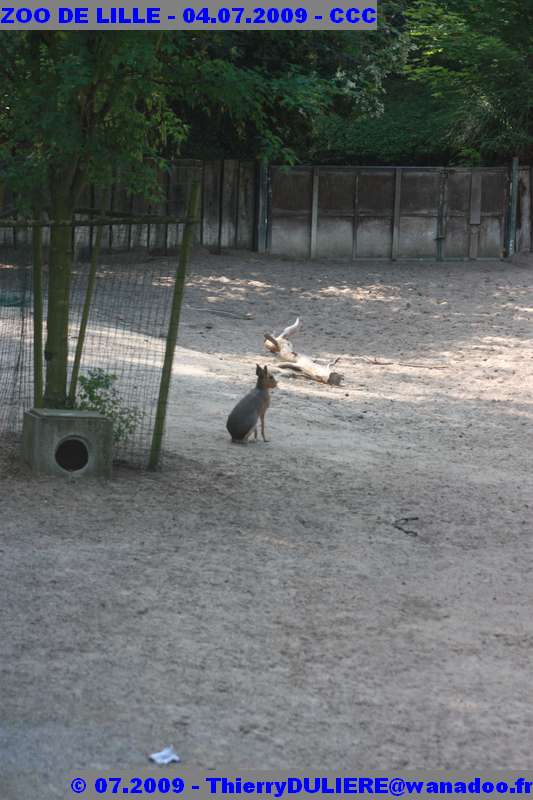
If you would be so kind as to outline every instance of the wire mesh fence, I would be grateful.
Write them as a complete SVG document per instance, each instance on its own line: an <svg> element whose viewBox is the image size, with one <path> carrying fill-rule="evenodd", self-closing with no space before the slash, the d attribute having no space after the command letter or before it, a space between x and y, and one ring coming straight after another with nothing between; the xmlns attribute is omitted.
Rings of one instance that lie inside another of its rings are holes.
<svg viewBox="0 0 533 800"><path fill-rule="evenodd" d="M161 199L156 203L128 194L119 182L104 192L94 187L88 187L79 200L79 207L97 210L122 219L120 223L111 221L103 230L102 246L105 250L117 252L132 251L140 247L166 254L181 244L185 226L162 222L128 222L127 217L144 215L179 216L184 213L191 183L200 180L202 187L201 222L195 233L196 239L207 247L254 249L258 209L256 166L255 162L234 160L215 160L205 161L182 159L160 174L158 180L161 190ZM20 249L31 243L31 230L23 227L7 226L0 228L0 247ZM0 218L14 217L17 206L17 195L6 185L0 200ZM81 255L87 256L93 231L87 227L76 229L74 236ZM43 228L43 241L46 246L49 241L49 229Z"/></svg>
<svg viewBox="0 0 533 800"><path fill-rule="evenodd" d="M85 339L80 376L85 379L92 370L102 370L104 374L117 376L112 383L118 402L118 411L134 420L132 430L115 443L115 458L137 466L147 465L155 416L175 279L177 258L173 256L163 261L150 259L144 251L121 256L101 257ZM21 432L23 411L33 406L33 302L31 256L19 250L0 254L0 434ZM69 330L69 365L71 370L89 273L90 264L76 260L72 273ZM43 278L45 319L47 308L47 271L45 267Z"/></svg>
<svg viewBox="0 0 533 800"><path fill-rule="evenodd" d="M27 266L18 266L8 262L4 263L0 262L0 433L17 432L21 426L21 409L31 406L33 387L32 331L31 298L31 268Z"/></svg>

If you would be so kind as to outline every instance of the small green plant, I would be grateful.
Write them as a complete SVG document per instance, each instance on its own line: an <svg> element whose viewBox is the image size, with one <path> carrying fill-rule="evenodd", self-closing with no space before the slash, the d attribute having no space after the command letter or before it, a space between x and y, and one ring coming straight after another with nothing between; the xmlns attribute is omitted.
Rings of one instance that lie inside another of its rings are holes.
<svg viewBox="0 0 533 800"><path fill-rule="evenodd" d="M144 416L144 412L137 409L123 406L119 393L114 385L117 376L106 372L100 368L89 370L87 375L80 375L79 380L80 388L78 397L77 408L81 410L96 411L113 421L113 439L115 443L124 442L131 436L137 426Z"/></svg>

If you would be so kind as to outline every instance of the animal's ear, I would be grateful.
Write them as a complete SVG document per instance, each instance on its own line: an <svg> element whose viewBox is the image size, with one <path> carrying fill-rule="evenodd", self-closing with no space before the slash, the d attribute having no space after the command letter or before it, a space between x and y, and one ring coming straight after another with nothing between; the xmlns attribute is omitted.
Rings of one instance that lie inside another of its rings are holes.
<svg viewBox="0 0 533 800"><path fill-rule="evenodd" d="M256 374L257 376L261 376L262 374L262 370L260 366L261 365L256 364Z"/></svg>
<svg viewBox="0 0 533 800"><path fill-rule="evenodd" d="M266 364L264 367L264 376L266 377L268 374L268 368Z"/></svg>

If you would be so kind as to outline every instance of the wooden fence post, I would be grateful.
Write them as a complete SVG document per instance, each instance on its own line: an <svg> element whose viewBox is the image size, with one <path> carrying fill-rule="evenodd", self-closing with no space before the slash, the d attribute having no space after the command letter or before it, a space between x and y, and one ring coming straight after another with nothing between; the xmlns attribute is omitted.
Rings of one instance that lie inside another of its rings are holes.
<svg viewBox="0 0 533 800"><path fill-rule="evenodd" d="M96 274L100 253L103 230L103 226L99 225L96 231L94 245L91 240L91 260L87 286L82 313L70 383L67 406L74 408L75 403L77 386L88 321L96 279ZM102 205L105 209L105 200Z"/></svg>

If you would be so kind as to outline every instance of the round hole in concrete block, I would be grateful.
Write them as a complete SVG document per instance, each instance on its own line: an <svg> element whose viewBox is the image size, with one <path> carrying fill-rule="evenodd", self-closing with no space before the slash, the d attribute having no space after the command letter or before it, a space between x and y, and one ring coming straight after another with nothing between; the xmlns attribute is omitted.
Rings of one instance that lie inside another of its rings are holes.
<svg viewBox="0 0 533 800"><path fill-rule="evenodd" d="M61 442L57 448L55 454L55 459L58 465L63 469L70 472L75 472L84 468L88 464L89 454L86 444L80 439L73 437L69 437Z"/></svg>

